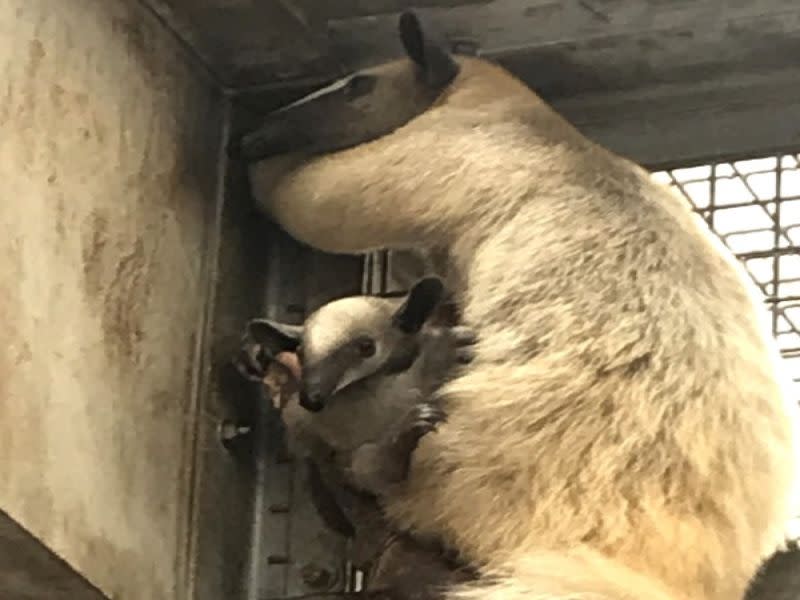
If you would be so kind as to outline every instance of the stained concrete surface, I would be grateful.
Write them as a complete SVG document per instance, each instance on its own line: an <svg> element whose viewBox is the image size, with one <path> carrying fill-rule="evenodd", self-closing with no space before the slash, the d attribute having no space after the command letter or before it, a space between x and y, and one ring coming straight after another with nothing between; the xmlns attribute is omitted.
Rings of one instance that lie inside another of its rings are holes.
<svg viewBox="0 0 800 600"><path fill-rule="evenodd" d="M0 350L0 506L110 597L122 600L169 600L183 597L190 570L190 521L197 422L197 356L202 340L209 287L206 274L214 212L224 101L185 55L180 44L137 4L111 0L1 0L0 5L0 314L3 323Z"/></svg>

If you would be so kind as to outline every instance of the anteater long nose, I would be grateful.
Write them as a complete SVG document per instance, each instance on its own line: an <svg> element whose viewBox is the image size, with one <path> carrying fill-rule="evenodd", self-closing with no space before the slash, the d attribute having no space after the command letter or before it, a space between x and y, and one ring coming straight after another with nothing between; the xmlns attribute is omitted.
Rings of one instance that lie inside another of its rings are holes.
<svg viewBox="0 0 800 600"><path fill-rule="evenodd" d="M305 388L300 391L299 403L301 407L311 412L319 412L324 408L325 404L323 396L319 391L308 392Z"/></svg>

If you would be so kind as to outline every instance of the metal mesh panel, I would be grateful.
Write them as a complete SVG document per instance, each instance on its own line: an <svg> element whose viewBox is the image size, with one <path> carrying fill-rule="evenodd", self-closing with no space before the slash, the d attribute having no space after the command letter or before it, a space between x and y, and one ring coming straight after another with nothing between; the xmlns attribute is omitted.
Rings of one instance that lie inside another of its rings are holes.
<svg viewBox="0 0 800 600"><path fill-rule="evenodd" d="M800 383L800 170L798 166L799 154L780 154L770 156L676 168L653 173L653 178L677 189L689 200L697 212L743 263L764 296L765 306L771 315L774 333L796 383Z"/></svg>

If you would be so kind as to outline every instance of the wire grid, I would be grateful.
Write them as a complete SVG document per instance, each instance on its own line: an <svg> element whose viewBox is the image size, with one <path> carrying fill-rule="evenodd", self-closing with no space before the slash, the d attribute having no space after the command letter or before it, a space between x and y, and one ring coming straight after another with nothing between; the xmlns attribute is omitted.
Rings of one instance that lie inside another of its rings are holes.
<svg viewBox="0 0 800 600"><path fill-rule="evenodd" d="M800 154L780 154L682 167L653 172L653 179L679 190L708 225L743 263L763 295L766 308L771 315L773 331L795 383L800 382Z"/></svg>

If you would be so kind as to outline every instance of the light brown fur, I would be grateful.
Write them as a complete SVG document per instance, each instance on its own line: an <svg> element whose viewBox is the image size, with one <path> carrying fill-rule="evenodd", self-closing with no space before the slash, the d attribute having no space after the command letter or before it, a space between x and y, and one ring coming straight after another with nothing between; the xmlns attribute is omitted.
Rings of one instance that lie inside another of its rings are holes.
<svg viewBox="0 0 800 600"><path fill-rule="evenodd" d="M781 541L784 524L792 510L796 465L795 406L783 387L779 358L744 270L676 195L652 182L644 170L589 142L518 81L499 68L476 59L461 58L462 73L433 107L391 134L344 151L304 161L290 158L254 166L252 184L263 208L295 237L327 251L353 253L384 247L440 246L447 249L463 286L458 292L466 323L478 331L480 340L472 367L441 391L450 420L435 436L426 436L415 454L408 488L388 505L390 515L405 527L439 536L499 577L499 583L452 594L485 599L614 599L729 600L740 598L761 560Z"/></svg>

